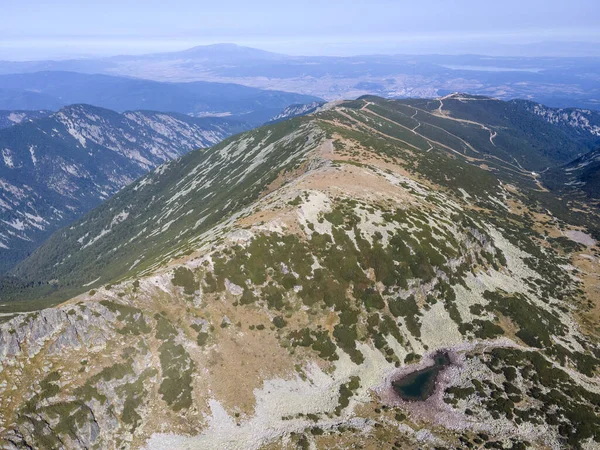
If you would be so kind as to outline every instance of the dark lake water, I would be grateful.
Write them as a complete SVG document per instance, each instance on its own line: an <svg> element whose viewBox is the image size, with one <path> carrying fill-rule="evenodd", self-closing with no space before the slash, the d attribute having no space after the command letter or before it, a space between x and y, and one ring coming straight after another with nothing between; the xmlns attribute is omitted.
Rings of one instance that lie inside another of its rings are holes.
<svg viewBox="0 0 600 450"><path fill-rule="evenodd" d="M403 400L410 401L419 401L427 399L433 392L435 388L435 383L440 372L451 363L448 353L444 352L440 352L434 356L434 365L411 373L406 375L400 379L391 383L394 390Z"/></svg>

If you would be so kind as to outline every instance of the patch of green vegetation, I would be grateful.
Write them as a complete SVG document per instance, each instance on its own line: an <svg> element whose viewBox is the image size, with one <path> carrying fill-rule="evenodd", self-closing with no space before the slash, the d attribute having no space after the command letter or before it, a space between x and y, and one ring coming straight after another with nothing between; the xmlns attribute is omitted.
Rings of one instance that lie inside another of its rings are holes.
<svg viewBox="0 0 600 450"><path fill-rule="evenodd" d="M393 349L389 347L386 337L390 335L394 337L398 343L402 344L404 342L403 338L395 321L386 313L373 313L367 317L367 332L373 341L375 346L384 356L388 362L394 363L399 367L400 362Z"/></svg>
<svg viewBox="0 0 600 450"><path fill-rule="evenodd" d="M547 423L556 430L562 445L566 448L580 449L587 439L591 439L596 443L600 443L600 417L596 411L600 402L600 395L587 390L569 376L567 372L557 367L539 352L529 352L505 348L497 348L479 358L495 373L504 376L507 381L503 382L501 388L489 380L485 380L490 390L490 395L478 390L478 395L483 395L483 406L496 417L503 415L518 422ZM535 406L537 402L520 403L524 395L540 402L543 406L539 409ZM518 377L517 372L521 377L525 390L518 389L512 382Z"/></svg>
<svg viewBox="0 0 600 450"><path fill-rule="evenodd" d="M188 295L193 295L198 288L198 284L192 271L186 267L178 267L174 270L174 274L172 280L173 285L183 287L184 289L184 293Z"/></svg>
<svg viewBox="0 0 600 450"><path fill-rule="evenodd" d="M420 316L420 312L414 296L410 295L406 300L399 299L399 298L388 300L388 303L390 311L395 317L404 317L407 328L415 337L419 338L421 334L420 324L417 318Z"/></svg>
<svg viewBox="0 0 600 450"><path fill-rule="evenodd" d="M600 369L600 353L596 349L595 353L588 354L577 351L570 351L561 345L556 344L546 350L547 353L558 360L561 365L565 366L569 361L576 366L577 370L588 377L594 377L599 367ZM581 345L585 348L587 345ZM594 348L591 349L594 353Z"/></svg>
<svg viewBox="0 0 600 450"><path fill-rule="evenodd" d="M182 345L176 343L175 339L178 333L174 326L164 316L156 315L157 323L156 338L162 341L159 351L159 358L161 366L162 380L159 388L159 392L166 403L176 412L190 407L192 403L192 376L195 365L191 358Z"/></svg>
<svg viewBox="0 0 600 450"><path fill-rule="evenodd" d="M161 365L162 375L162 381L160 385L159 392L162 396L163 400L176 412L190 407L192 403L192 399L191 395L192 389L192 376L194 364L190 357L181 344L175 344L171 341L166 341L159 348L159 357Z"/></svg>
<svg viewBox="0 0 600 450"><path fill-rule="evenodd" d="M296 236L290 235L282 236L262 234L256 237L246 249L235 247L225 254L218 254L214 256L215 272L218 286L223 290L225 278L240 286L245 286L248 278L254 285L263 285L267 280L266 269L272 267L275 271L275 278L277 282L282 282L286 273L281 271L282 264L289 268L288 275L292 271L304 278L311 274L312 259L307 249ZM241 302L245 304L251 303L252 293L248 292Z"/></svg>
<svg viewBox="0 0 600 450"><path fill-rule="evenodd" d="M302 202L302 198L299 196L296 197L296 198L288 202L288 205L293 206L299 206Z"/></svg>
<svg viewBox="0 0 600 450"><path fill-rule="evenodd" d="M210 337L210 333L207 331L203 331L203 327L198 324L193 324L192 323L191 328L198 332L197 339L197 344L200 346L205 346L207 343ZM209 329L210 330L212 329L212 325Z"/></svg>
<svg viewBox="0 0 600 450"><path fill-rule="evenodd" d="M285 327L287 325L287 321L281 316L275 316L272 321L276 328L280 329Z"/></svg>
<svg viewBox="0 0 600 450"><path fill-rule="evenodd" d="M475 319L469 324L473 333L477 338L482 339L492 339L496 337L500 336L504 334L504 330L499 326L491 321L485 320Z"/></svg>
<svg viewBox="0 0 600 450"><path fill-rule="evenodd" d="M376 309L380 310L385 307L385 303L383 299L377 290L373 287L369 287L360 293L360 298L367 310L371 310Z"/></svg>
<svg viewBox="0 0 600 450"><path fill-rule="evenodd" d="M290 437L295 449L302 450L309 450L310 448L310 443L307 438L304 434L298 434L294 432L290 433Z"/></svg>
<svg viewBox="0 0 600 450"><path fill-rule="evenodd" d="M177 336L178 333L177 330L169 320L164 316L157 313L153 316L156 321L156 338L162 341L165 340L171 339Z"/></svg>
<svg viewBox="0 0 600 450"><path fill-rule="evenodd" d="M357 327L356 326L359 310L346 309L341 311L339 315L341 322L334 327L333 335L337 343L350 357L355 364L361 364L364 360L364 356L356 347L356 342L358 339Z"/></svg>
<svg viewBox="0 0 600 450"><path fill-rule="evenodd" d="M539 307L534 305L524 296L519 294L505 295L499 292L485 291L483 295L489 302L486 308L490 311L496 311L510 318L519 328L519 331L515 334L528 345L540 348L549 347L553 344L551 336L556 335L561 336L565 334L566 328L564 324L555 316L549 312Z"/></svg>
<svg viewBox="0 0 600 450"><path fill-rule="evenodd" d="M205 275L203 280L204 284L204 292L209 293L213 293L217 291L218 289L217 280L216 280L211 272L207 272Z"/></svg>
<svg viewBox="0 0 600 450"><path fill-rule="evenodd" d="M421 355L416 354L412 352L406 355L404 362L407 364L414 363L412 362L417 362L421 360Z"/></svg>
<svg viewBox="0 0 600 450"><path fill-rule="evenodd" d="M53 371L48 374L40 383L40 387L41 391L38 395L39 395L39 399L46 399L51 398L57 395L60 391L59 386L55 383L61 379L60 373Z"/></svg>
<svg viewBox="0 0 600 450"><path fill-rule="evenodd" d="M447 403L454 405L458 405L458 400L465 399L472 395L477 391L472 387L463 388L459 387L450 387L445 389L445 393L444 400ZM448 397L446 394L450 395L452 397Z"/></svg>
<svg viewBox="0 0 600 450"><path fill-rule="evenodd" d="M352 396L356 390L360 387L360 378L356 376L351 376L349 382L341 385L339 389L339 394L338 405L335 410L335 414L338 416L341 415L342 411L349 405L349 401Z"/></svg>
<svg viewBox="0 0 600 450"><path fill-rule="evenodd" d="M293 347L299 346L306 347L311 347L316 352L318 352L319 357L331 361L339 360L336 351L336 345L331 340L327 332L325 331L317 331L305 328L300 330L290 332L288 335L288 339Z"/></svg>
<svg viewBox="0 0 600 450"><path fill-rule="evenodd" d="M149 333L151 330L142 311L138 308L106 300L103 300L99 302L110 311L117 314L117 319L125 324L119 331L120 334L129 335L139 335Z"/></svg>
<svg viewBox="0 0 600 450"><path fill-rule="evenodd" d="M50 372L40 383L40 391L23 404L17 413L17 423L21 426L25 426L30 430L33 441L23 443L30 448L61 448L66 436L74 440L77 439L81 429L94 420L93 412L81 400L62 402L52 402L51 399L58 395L60 389L57 383L61 377L58 372Z"/></svg>
<svg viewBox="0 0 600 450"><path fill-rule="evenodd" d="M471 305L469 309L472 315L482 315L485 310L485 308L480 304L474 304L476 305Z"/></svg>
<svg viewBox="0 0 600 450"><path fill-rule="evenodd" d="M130 425L130 432L134 432L136 428L140 425L142 418L138 413L138 409L142 404L147 393L146 389L144 389L144 384L148 379L153 377L157 374L157 370L153 368L149 368L142 372L136 381L120 386L116 389L116 393L124 399L123 409L121 417L124 423Z"/></svg>
<svg viewBox="0 0 600 450"><path fill-rule="evenodd" d="M210 333L200 331L197 336L197 344L200 346L205 346L208 341L210 335L208 334Z"/></svg>
<svg viewBox="0 0 600 450"><path fill-rule="evenodd" d="M103 404L107 401L107 397L99 391L96 385L101 381L106 382L114 380L120 380L133 373L131 366L133 361L129 359L123 363L115 363L114 365L106 367L96 374L86 380L85 384L75 390L75 394L81 401L90 401L94 398Z"/></svg>

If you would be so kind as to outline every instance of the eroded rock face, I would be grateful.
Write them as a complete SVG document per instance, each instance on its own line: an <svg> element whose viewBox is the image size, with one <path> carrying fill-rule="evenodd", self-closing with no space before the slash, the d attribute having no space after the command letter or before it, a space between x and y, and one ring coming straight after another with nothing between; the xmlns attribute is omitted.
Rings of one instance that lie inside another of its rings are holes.
<svg viewBox="0 0 600 450"><path fill-rule="evenodd" d="M25 315L21 315L0 326L0 343L4 381L0 385L0 405L5 409L13 409L12 423L7 415L0 415L4 430L1 442L4 448L52 448L81 449L102 448L109 442L125 439L131 440L131 431L138 425L145 408L145 384L156 382L156 370L152 368L152 355L144 345L136 351L134 347L122 348L123 340L139 345L135 338L127 340L126 336L130 334L134 336L148 327L146 318L138 309L102 300L83 303L74 303ZM123 362L115 364L111 357L111 349L117 350L116 359L125 358ZM43 367L30 372L25 368L36 365L36 361L43 361ZM127 426L122 427L123 419Z"/></svg>
<svg viewBox="0 0 600 450"><path fill-rule="evenodd" d="M61 434L61 439L56 439L57 432L56 428L57 422L54 416L42 413L38 415L22 416L19 418L22 424L17 428L10 431L7 435L6 439L10 445L6 448L29 448L34 449L41 445L47 444L54 448L69 449L73 448L84 449L89 449L97 447L100 432L100 428L90 408L82 407L78 412L77 419L73 422L68 434Z"/></svg>
<svg viewBox="0 0 600 450"><path fill-rule="evenodd" d="M582 132L588 133L595 136L600 136L600 115L595 111L577 108L551 108L540 104L532 103L528 105L530 110L535 114L543 118L550 123L572 128Z"/></svg>
<svg viewBox="0 0 600 450"><path fill-rule="evenodd" d="M28 357L33 359L48 342L52 341L47 350L48 355L59 354L67 350L84 348L89 351L104 345L109 337L110 323L114 321L116 315L99 304L95 304L48 309L33 313L20 315L5 324L0 325L0 363L7 363L11 360L20 357L25 350Z"/></svg>

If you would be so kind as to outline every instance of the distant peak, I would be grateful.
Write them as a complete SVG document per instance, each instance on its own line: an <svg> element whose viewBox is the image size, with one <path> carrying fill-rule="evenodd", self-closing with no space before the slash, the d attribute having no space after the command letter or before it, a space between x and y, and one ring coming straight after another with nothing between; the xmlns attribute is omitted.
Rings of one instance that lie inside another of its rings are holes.
<svg viewBox="0 0 600 450"><path fill-rule="evenodd" d="M269 59L285 57L283 55L263 50L231 43L218 43L214 44L197 46L175 53L189 55L204 55L214 57L224 56L229 57L233 55L237 57L267 58Z"/></svg>
<svg viewBox="0 0 600 450"><path fill-rule="evenodd" d="M225 49L236 49L249 48L251 47L246 47L238 45L239 44L229 43L214 43L216 44L211 44L204 46L196 46L196 48L200 48L204 47L206 48Z"/></svg>
<svg viewBox="0 0 600 450"><path fill-rule="evenodd" d="M246 47L240 46L236 44L230 43L215 43L217 44L201 45L195 46L191 48L183 51L204 50L213 50L228 51L232 51L246 49L251 49L250 47Z"/></svg>

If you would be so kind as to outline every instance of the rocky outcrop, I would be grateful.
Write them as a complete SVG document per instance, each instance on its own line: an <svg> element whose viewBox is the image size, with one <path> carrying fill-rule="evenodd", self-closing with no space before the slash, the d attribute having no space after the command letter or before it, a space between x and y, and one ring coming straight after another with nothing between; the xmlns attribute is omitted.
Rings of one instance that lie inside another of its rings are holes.
<svg viewBox="0 0 600 450"><path fill-rule="evenodd" d="M548 122L557 125L566 126L595 136L600 137L600 112L585 109L571 108L552 108L536 103L528 103L528 107L529 111L541 117Z"/></svg>
<svg viewBox="0 0 600 450"><path fill-rule="evenodd" d="M113 334L111 325L115 320L115 314L99 303L91 303L84 305L70 306L54 309L47 309L34 313L19 315L8 322L0 326L0 372L2 366L22 356L31 358L36 355L48 344L47 351L48 355L57 355L69 349L82 349L92 350L102 347Z"/></svg>

